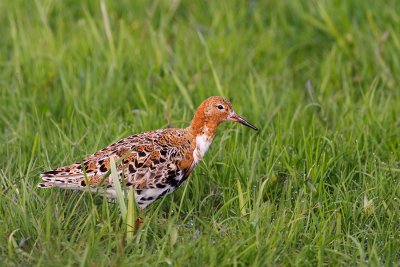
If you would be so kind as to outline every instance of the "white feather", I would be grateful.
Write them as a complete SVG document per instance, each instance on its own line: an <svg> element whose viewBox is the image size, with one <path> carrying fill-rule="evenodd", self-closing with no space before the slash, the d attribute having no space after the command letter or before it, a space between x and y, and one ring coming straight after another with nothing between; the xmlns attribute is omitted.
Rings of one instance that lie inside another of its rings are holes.
<svg viewBox="0 0 400 267"><path fill-rule="evenodd" d="M207 136L206 134L204 134L196 136L196 148L193 153L194 161L196 165L202 159L209 147L212 141L212 137Z"/></svg>

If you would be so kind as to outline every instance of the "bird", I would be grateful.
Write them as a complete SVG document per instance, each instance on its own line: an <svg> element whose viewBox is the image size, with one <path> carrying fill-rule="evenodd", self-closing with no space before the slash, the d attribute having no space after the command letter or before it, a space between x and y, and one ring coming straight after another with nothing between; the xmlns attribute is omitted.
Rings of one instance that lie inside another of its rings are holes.
<svg viewBox="0 0 400 267"><path fill-rule="evenodd" d="M115 162L119 180L124 182L127 189L133 188L136 202L141 211L157 200L175 191L189 176L195 167L203 158L210 146L221 123L229 121L240 123L257 131L257 128L235 112L230 102L221 96L212 96L203 101L196 111L190 125L186 128L169 128L150 131L132 135L116 142L73 164L57 168L40 174L42 182L37 185L41 188L60 188L96 192L103 192L109 198L116 198L117 194L110 173L112 156Z"/></svg>

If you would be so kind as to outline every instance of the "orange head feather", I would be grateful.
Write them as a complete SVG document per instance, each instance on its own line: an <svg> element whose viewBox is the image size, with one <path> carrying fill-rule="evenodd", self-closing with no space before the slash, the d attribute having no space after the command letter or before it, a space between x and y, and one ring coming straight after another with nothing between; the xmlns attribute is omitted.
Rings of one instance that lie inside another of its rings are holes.
<svg viewBox="0 0 400 267"><path fill-rule="evenodd" d="M207 99L200 105L195 114L191 124L191 128L195 136L203 134L206 134L210 136L214 136L218 126L223 122L228 121L238 122L255 130L257 130L257 128L248 122L248 121L236 114L230 102L224 98L219 96L212 96Z"/></svg>

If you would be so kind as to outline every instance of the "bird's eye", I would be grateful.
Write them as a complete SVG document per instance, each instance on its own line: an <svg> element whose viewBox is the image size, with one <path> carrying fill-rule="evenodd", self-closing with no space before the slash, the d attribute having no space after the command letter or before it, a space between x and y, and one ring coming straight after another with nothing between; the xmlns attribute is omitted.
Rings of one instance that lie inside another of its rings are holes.
<svg viewBox="0 0 400 267"><path fill-rule="evenodd" d="M216 107L220 110L224 109L225 108L221 105L219 105Z"/></svg>

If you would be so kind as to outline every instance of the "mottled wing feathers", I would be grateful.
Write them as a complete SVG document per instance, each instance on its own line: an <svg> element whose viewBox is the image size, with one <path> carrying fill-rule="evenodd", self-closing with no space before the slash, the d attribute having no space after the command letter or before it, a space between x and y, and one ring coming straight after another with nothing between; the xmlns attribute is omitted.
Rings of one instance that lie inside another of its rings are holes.
<svg viewBox="0 0 400 267"><path fill-rule="evenodd" d="M156 199L175 190L189 174L193 166L193 152L195 145L191 140L194 139L183 129L164 129L130 136L110 145L79 162L43 173L41 176L44 182L39 184L39 187L58 187L78 189L86 189L88 181L90 188L102 187L109 196L113 197L115 193L112 184L110 176L104 177L110 169L110 158L113 157L117 163L117 169L121 181L123 171L125 183L127 187L133 186L136 190L136 200L141 207L145 207ZM85 169L87 179L85 179L84 171Z"/></svg>

